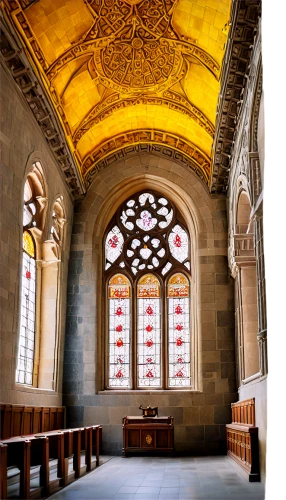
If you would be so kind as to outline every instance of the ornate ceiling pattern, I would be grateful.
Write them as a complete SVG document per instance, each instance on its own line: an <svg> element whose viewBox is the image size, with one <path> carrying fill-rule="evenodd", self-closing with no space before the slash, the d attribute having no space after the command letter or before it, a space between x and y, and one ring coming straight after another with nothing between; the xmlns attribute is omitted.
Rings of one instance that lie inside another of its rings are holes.
<svg viewBox="0 0 286 500"><path fill-rule="evenodd" d="M26 55L49 97L64 131L65 137L81 177L85 180L98 170L98 166L107 158L137 144L144 144L165 147L185 157L200 173L207 185L210 181L212 148L215 129L216 109L220 87L221 66L226 46L231 0L8 0L1 0L2 10L10 21L21 40Z"/></svg>

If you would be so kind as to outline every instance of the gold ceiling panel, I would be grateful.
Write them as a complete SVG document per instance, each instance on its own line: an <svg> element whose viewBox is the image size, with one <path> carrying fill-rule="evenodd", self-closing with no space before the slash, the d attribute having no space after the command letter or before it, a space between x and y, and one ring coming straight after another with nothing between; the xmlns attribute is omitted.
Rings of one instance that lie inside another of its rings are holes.
<svg viewBox="0 0 286 500"><path fill-rule="evenodd" d="M4 0L4 9L18 32L29 57L42 80L63 126L68 143L83 177L104 156L131 142L147 141L164 144L169 141L170 147L182 151L194 161L194 150L203 161L199 162L207 182L214 132L216 109L220 85L220 74L227 36L231 0L42 0L36 1ZM138 130L143 132L135 137Z"/></svg>
<svg viewBox="0 0 286 500"><path fill-rule="evenodd" d="M176 111L158 105L144 104L142 103L115 111L104 120L104 126L100 127L96 124L84 134L78 143L77 148L78 153L81 159L85 159L86 155L91 153L92 149L96 147L102 142L119 134L139 129L164 130L183 138L187 138L197 145L199 149L207 154L210 150L212 143L212 139L210 135L197 124L194 120L190 120L188 116Z"/></svg>

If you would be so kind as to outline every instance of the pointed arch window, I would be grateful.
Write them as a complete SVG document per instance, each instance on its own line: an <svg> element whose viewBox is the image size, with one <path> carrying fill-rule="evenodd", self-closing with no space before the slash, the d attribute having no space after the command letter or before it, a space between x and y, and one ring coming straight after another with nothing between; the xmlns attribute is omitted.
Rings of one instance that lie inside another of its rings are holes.
<svg viewBox="0 0 286 500"><path fill-rule="evenodd" d="M149 191L138 193L124 202L113 217L107 229L104 242L105 254L105 276L108 292L107 325L108 331L106 375L106 388L150 389L175 388L192 388L191 367L191 332L190 328L191 312L190 308L191 278L190 239L183 218L171 201L158 193Z"/></svg>
<svg viewBox="0 0 286 500"><path fill-rule="evenodd" d="M16 382L28 385L33 385L35 372L34 368L36 336L36 296L37 278L36 259L38 252L35 238L39 238L43 225L43 216L45 203L44 192L44 183L40 166L36 163L29 173L24 186L23 221L22 248L23 253L22 260L22 276L20 329L16 373Z"/></svg>

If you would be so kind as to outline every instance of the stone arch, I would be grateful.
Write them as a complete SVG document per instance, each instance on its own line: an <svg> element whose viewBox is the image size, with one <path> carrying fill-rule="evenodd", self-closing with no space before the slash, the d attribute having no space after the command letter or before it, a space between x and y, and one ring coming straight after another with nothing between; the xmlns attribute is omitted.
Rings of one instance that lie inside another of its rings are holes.
<svg viewBox="0 0 286 500"><path fill-rule="evenodd" d="M170 160L155 158L150 155L142 155L135 158L124 160L112 165L98 173L80 207L81 217L86 219L84 238L84 242L88 252L84 257L84 262L89 261L95 279L93 283L89 282L89 286L93 287L94 293L98 298L95 311L96 321L96 331L102 332L104 327L104 319L97 311L102 311L104 305L102 296L103 264L103 235L109 222L119 205L129 196L143 189L153 189L168 197L182 214L186 223L192 243L192 260L195 264L193 268L194 311L193 316L194 322L192 326L195 333L194 348L196 353L200 352L199 344L200 334L200 309L197 302L199 282L198 267L198 252L200 238L213 238L212 205L211 197L195 174L186 168L179 167ZM103 335L98 335L96 349L96 365L99 366L104 352ZM196 389L201 383L198 374L198 365L201 354L197 354L194 365L194 378ZM103 388L104 374L102 369L101 373L96 373L96 387Z"/></svg>
<svg viewBox="0 0 286 500"><path fill-rule="evenodd" d="M241 357L241 377L244 382L250 380L259 373L259 354L257 338L258 330L258 315L257 292L257 277L256 262L254 246L254 231L253 222L251 219L251 206L248 194L244 189L240 189L238 194L236 207L235 254L236 262L239 270L238 275L238 309L237 313L238 319L238 326L241 333L240 343Z"/></svg>

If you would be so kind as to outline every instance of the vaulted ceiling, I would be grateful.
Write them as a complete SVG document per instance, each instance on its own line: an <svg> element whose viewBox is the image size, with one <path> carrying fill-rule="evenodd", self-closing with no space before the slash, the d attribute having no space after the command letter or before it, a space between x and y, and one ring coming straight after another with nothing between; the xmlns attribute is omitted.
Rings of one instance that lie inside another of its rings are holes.
<svg viewBox="0 0 286 500"><path fill-rule="evenodd" d="M210 174L217 105L220 88L221 67L227 39L231 0L10 0L4 1L5 7L33 68L48 94L62 126L68 144L83 180L105 158L131 145L142 143L164 146L185 155L199 170L206 183L210 182Z"/></svg>

